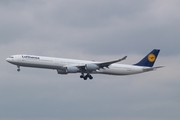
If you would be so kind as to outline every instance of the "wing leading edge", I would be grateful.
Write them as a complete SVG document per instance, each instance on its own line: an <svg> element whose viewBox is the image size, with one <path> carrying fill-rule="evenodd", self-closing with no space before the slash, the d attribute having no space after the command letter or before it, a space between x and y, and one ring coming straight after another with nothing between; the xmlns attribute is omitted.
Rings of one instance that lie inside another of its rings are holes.
<svg viewBox="0 0 180 120"><path fill-rule="evenodd" d="M116 60L107 62L95 63L91 63L80 66L75 66L78 67L81 72L92 72L100 69L104 69L105 67L108 68L111 64L119 62L125 60L127 57L128 56L124 56L123 58ZM92 68L90 70L88 67L88 66Z"/></svg>
<svg viewBox="0 0 180 120"><path fill-rule="evenodd" d="M126 56L123 57L123 58L116 60L107 62L99 63L95 64L99 66L99 68L102 68L107 67L108 68L111 64L119 62L124 60L128 57Z"/></svg>

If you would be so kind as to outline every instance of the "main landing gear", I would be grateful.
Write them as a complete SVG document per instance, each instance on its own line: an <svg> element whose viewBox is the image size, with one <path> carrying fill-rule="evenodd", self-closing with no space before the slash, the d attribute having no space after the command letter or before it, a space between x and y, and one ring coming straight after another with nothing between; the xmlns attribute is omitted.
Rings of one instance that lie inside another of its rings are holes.
<svg viewBox="0 0 180 120"><path fill-rule="evenodd" d="M18 67L17 71L20 72L20 66L16 66Z"/></svg>
<svg viewBox="0 0 180 120"><path fill-rule="evenodd" d="M91 81L93 78L89 73L86 75L85 76L83 72L80 76L80 78L84 78L82 79L87 80L88 77Z"/></svg>

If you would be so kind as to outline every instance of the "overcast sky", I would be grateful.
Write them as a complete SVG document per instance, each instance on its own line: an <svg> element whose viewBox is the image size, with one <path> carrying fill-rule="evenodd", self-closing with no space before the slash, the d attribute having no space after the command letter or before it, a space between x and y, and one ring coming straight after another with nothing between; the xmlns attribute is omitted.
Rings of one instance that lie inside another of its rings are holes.
<svg viewBox="0 0 180 120"><path fill-rule="evenodd" d="M180 120L180 69L179 65L180 57L180 0L174 0L90 0L88 1L80 0L5 0L0 0L0 68L1 72L0 77L0 119L5 120L93 120L161 120ZM154 48L162 49L155 64L156 66L163 65L167 67L156 71L143 74L128 76L93 75L94 79L85 81L79 78L80 74L58 75L56 71L30 68L21 68L21 72L17 72L15 67L4 60L9 56L15 54L30 54L59 57L104 61L113 60L128 55L128 59L122 62L124 64L132 64L137 62L141 59Z"/></svg>

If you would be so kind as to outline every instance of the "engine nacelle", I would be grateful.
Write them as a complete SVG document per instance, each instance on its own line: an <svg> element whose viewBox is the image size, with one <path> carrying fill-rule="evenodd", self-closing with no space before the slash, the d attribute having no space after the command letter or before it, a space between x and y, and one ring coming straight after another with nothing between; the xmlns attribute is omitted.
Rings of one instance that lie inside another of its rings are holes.
<svg viewBox="0 0 180 120"><path fill-rule="evenodd" d="M67 67L63 69L57 69L58 74L65 74L72 73L76 73L80 71L78 67L72 66L71 67Z"/></svg>
<svg viewBox="0 0 180 120"><path fill-rule="evenodd" d="M98 65L91 63L93 64L86 64L85 68L86 70L92 72L90 71L94 71L98 69L100 67Z"/></svg>
<svg viewBox="0 0 180 120"><path fill-rule="evenodd" d="M57 73L60 74L67 74L67 72L68 71L64 70L57 69Z"/></svg>
<svg viewBox="0 0 180 120"><path fill-rule="evenodd" d="M66 72L69 73L75 73L79 72L79 68L74 66L70 66L72 67L67 67Z"/></svg>

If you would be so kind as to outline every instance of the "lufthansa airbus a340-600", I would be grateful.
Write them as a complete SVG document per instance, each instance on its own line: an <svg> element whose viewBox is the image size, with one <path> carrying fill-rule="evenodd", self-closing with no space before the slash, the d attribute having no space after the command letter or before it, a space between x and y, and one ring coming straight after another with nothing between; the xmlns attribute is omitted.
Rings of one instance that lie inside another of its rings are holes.
<svg viewBox="0 0 180 120"><path fill-rule="evenodd" d="M116 63L126 59L128 57L126 56L120 59L106 62L102 62L90 61L83 60L69 59L61 58L47 57L32 55L20 54L22 55L13 55L7 58L6 61L17 66L17 71L20 71L20 67L29 67L40 68L57 70L57 73L60 74L79 73L81 74L79 78L83 78L85 80L89 79L93 79L92 74L99 74L118 75L128 75L142 73L152 71L158 69L156 68L161 68L164 66L160 66L154 67L153 66L160 51L159 49L154 49L146 56L140 61L138 63L131 65L122 64L118 64Z"/></svg>

